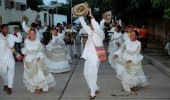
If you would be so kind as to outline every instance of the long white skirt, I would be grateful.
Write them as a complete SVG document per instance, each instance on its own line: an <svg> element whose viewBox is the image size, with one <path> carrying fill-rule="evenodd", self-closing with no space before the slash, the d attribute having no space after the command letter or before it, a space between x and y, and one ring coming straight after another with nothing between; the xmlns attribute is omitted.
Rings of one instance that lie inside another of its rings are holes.
<svg viewBox="0 0 170 100"><path fill-rule="evenodd" d="M30 62L28 63L24 62L24 74L23 79L24 85L27 89L28 90L31 92L35 92L35 89L42 88L44 92L45 91L48 91L49 89L49 87L55 86L56 82L55 82L54 78L47 68L43 66L45 64L40 64L38 65Z"/></svg>
<svg viewBox="0 0 170 100"><path fill-rule="evenodd" d="M123 68L125 68L123 71L121 80L122 82L123 87L125 91L130 91L130 88L136 86L143 86L143 87L147 85L148 83L146 79L146 75L145 77L141 64L141 62L137 63L139 64L129 65L127 65Z"/></svg>
<svg viewBox="0 0 170 100"><path fill-rule="evenodd" d="M55 48L51 51L50 51L46 49L45 52L46 57L45 58L45 62L50 71L50 72L55 73L61 73L70 71L71 68L69 64L70 59L68 58L70 58L65 48Z"/></svg>

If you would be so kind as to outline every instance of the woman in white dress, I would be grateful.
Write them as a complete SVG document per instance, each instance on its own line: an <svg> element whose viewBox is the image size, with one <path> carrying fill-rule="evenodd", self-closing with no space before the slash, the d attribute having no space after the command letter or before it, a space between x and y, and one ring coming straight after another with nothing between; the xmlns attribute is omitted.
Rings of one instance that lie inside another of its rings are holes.
<svg viewBox="0 0 170 100"><path fill-rule="evenodd" d="M31 92L36 92L34 93L39 94L43 92L44 91L48 91L49 89L49 87L54 86L56 84L54 79L52 75L49 71L47 67L45 66L44 59L45 57L43 51L44 50L42 45L39 40L36 40L36 31L34 29L30 29L28 32L28 39L26 39L24 43L25 45L26 46L22 49L22 53L25 55L24 62L24 72L23 81L26 88Z"/></svg>
<svg viewBox="0 0 170 100"><path fill-rule="evenodd" d="M121 27L120 26L116 26L115 29L114 34L111 35L111 38L109 42L109 47L108 51L109 53L109 57L108 58L109 62L113 68L116 68L116 66L115 62L113 58L113 54L119 49L122 43L122 38Z"/></svg>
<svg viewBox="0 0 170 100"><path fill-rule="evenodd" d="M45 62L50 70L50 72L55 73L61 73L70 71L71 68L70 67L68 60L71 59L69 53L68 55L66 47L65 45L65 41L64 43L63 38L57 35L58 31L57 28L54 28L51 32L52 36L52 40L47 44L49 45L46 45L45 54L46 55Z"/></svg>
<svg viewBox="0 0 170 100"><path fill-rule="evenodd" d="M137 91L139 88L136 86L144 86L148 84L146 78L142 69L141 61L143 58L144 57L140 54L141 48L141 43L137 40L138 34L138 32L136 31L132 31L130 36L130 40L127 40L121 47L118 51L113 54L115 54L114 58L116 59L116 63L118 63L118 64L117 68L121 68L120 74L119 72L120 77L119 77L122 83L123 87L125 91Z"/></svg>

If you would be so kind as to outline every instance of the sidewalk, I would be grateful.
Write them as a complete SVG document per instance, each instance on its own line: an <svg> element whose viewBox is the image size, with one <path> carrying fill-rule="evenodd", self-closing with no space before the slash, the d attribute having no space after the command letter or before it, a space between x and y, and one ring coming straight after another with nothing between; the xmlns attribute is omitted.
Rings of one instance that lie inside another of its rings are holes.
<svg viewBox="0 0 170 100"><path fill-rule="evenodd" d="M158 43L152 41L150 42L149 42L147 47L143 53L143 54L145 58L149 63L153 64L153 66L157 68L167 75L170 76L170 56L165 53L163 53L163 50Z"/></svg>

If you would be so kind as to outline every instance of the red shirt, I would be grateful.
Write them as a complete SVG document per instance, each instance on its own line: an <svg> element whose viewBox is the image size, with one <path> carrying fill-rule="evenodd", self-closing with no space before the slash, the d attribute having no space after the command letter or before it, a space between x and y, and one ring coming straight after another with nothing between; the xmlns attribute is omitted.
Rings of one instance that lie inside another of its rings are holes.
<svg viewBox="0 0 170 100"><path fill-rule="evenodd" d="M146 38L147 34L147 29L142 28L141 30L140 28L140 37L142 38Z"/></svg>

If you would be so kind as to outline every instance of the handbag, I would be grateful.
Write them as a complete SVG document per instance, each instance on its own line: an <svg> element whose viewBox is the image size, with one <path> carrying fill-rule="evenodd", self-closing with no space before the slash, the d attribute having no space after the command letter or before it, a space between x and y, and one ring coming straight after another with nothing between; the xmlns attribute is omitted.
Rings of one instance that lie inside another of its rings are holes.
<svg viewBox="0 0 170 100"><path fill-rule="evenodd" d="M93 43L95 47L96 52L100 61L106 61L107 60L106 53L104 46L95 46L94 41L93 42Z"/></svg>
<svg viewBox="0 0 170 100"><path fill-rule="evenodd" d="M100 61L106 61L107 59L105 50L104 46L99 47L95 46L96 52Z"/></svg>

